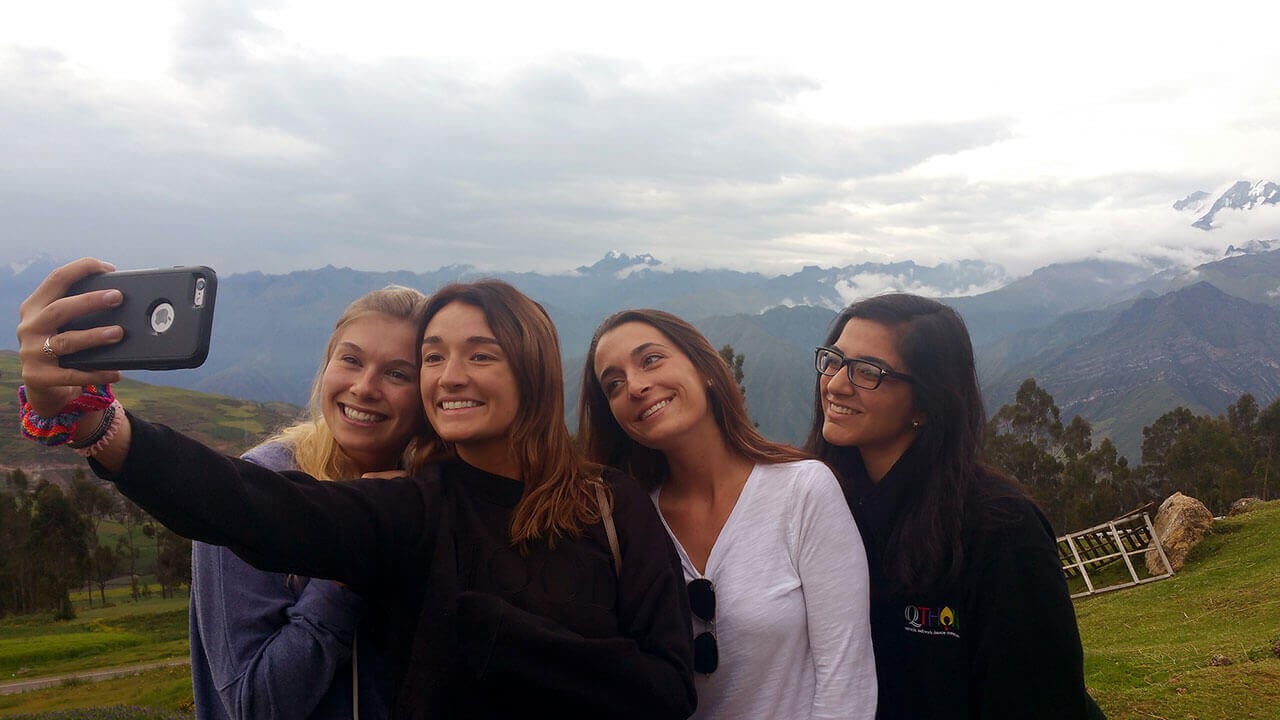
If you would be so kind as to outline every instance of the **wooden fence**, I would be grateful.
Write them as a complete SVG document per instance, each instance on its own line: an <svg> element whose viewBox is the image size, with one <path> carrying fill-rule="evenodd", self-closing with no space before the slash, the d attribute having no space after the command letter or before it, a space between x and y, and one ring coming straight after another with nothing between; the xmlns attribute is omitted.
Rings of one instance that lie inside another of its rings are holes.
<svg viewBox="0 0 1280 720"><path fill-rule="evenodd" d="M1155 532L1148 514L1141 510L1090 528L1059 537L1057 543L1059 557L1069 582L1076 578L1082 579L1085 589L1072 594L1072 598L1115 590L1156 581L1174 575L1159 539L1154 540ZM1140 557L1136 561L1144 572L1140 574L1133 556L1144 556L1154 546L1164 566L1164 573L1147 573L1144 559ZM1119 574L1121 581L1096 588L1094 580L1100 575L1109 580ZM1122 561L1127 571L1128 579L1123 579L1123 574L1113 572L1108 569Z"/></svg>

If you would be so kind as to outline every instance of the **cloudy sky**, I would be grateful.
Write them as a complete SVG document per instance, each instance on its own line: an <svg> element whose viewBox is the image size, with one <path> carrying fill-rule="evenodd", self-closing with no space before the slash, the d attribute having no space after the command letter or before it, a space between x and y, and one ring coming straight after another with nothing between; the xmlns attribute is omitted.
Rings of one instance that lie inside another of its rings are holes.
<svg viewBox="0 0 1280 720"><path fill-rule="evenodd" d="M47 0L5 8L0 38L0 263L19 263L40 252L59 260L92 253L128 268L198 262L225 272L284 272L327 265L423 271L459 262L497 270L559 271L594 262L610 250L651 254L669 265L793 272L802 266L910 259L922 264L981 257L1020 274L1050 262L1091 257L1153 257L1193 262L1219 256L1229 243L1280 236L1280 208L1225 217L1215 232L1197 230L1170 205L1195 190L1219 192L1236 180L1280 180L1280 51L1267 3L1092 2L726 2L719 1L398 3L279 0L72 2Z"/></svg>

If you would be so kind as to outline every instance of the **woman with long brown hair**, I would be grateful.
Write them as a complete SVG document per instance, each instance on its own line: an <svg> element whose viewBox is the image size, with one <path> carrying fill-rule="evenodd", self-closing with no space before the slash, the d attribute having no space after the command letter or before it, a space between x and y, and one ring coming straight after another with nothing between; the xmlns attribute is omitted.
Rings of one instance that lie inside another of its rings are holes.
<svg viewBox="0 0 1280 720"><path fill-rule="evenodd" d="M1077 720L1102 717L1084 686L1081 644L1065 579L1057 558L1053 531L1040 511L1012 481L982 462L984 411L971 342L963 320L955 310L930 298L896 293L866 298L841 311L814 357L816 376L815 409L808 447L838 473L867 548L871 582L871 622L880 690L878 720L952 719L991 720L1034 718Z"/></svg>
<svg viewBox="0 0 1280 720"><path fill-rule="evenodd" d="M841 500L840 487L829 469L799 449L764 439L749 419L741 391L709 341L688 322L661 310L640 309L617 312L599 326L588 349L579 404L580 436L591 459L623 469L647 486L680 556L695 621L695 681L700 699L696 718L872 718L876 705L876 679L870 639L866 566L859 534Z"/></svg>
<svg viewBox="0 0 1280 720"><path fill-rule="evenodd" d="M94 469L179 534L228 546L259 567L341 580L370 598L385 621L389 661L399 688L394 716L443 718L517 716L683 718L695 708L688 609L678 560L646 494L627 477L581 460L564 425L561 370L556 332L544 309L509 285L496 281L451 285L434 294L426 309L422 334L421 399L433 431L413 478L319 482L302 473L278 473L216 453L167 428L118 412L105 423L102 411L83 411L84 384L114 381L120 373L67 371L58 367L55 356L119 340L118 328L57 333L66 320L120 301L113 290L61 298L72 281L109 267L85 259L56 271L24 302L19 330L28 416L74 420L69 436L79 445L89 441Z"/></svg>

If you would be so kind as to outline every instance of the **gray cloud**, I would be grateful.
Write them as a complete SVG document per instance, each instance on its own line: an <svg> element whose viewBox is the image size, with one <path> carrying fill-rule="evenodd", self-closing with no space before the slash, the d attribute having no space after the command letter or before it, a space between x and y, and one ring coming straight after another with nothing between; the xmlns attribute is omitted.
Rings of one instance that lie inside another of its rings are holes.
<svg viewBox="0 0 1280 720"><path fill-rule="evenodd" d="M792 270L801 262L831 264L912 256L923 263L979 257L1034 267L1049 255L1140 254L1148 244L1203 253L1220 238L1184 233L1168 204L1195 189L1212 189L1222 178L1139 172L1080 181L1037 179L1009 184L918 176L910 172L929 159L997 145L1013 139L1013 120L1003 117L854 129L810 120L792 111L800 98L821 88L799 73L714 67L663 76L637 62L578 54L545 57L507 75L485 76L465 64L400 58L365 63L293 49L254 13L261 2L190 3L176 36L167 86L146 92L108 82L53 51L35 48L0 50L0 203L0 261L18 261L43 247L60 258L92 253L130 266L201 262L229 272L256 269L278 272L327 264L423 270L457 262L506 269L562 270L593 261L609 249L651 253L670 264Z"/></svg>

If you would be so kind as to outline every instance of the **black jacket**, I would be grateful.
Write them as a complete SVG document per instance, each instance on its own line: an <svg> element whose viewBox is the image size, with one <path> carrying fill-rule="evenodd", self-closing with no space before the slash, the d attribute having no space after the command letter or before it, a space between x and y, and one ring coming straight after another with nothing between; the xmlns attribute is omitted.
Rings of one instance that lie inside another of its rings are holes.
<svg viewBox="0 0 1280 720"><path fill-rule="evenodd" d="M1082 649L1072 603L1057 556L1053 531L1041 511L1018 491L997 490L1004 482L992 477L988 486L972 491L962 523L962 568L957 581L934 583L935 589L921 592L893 591L885 574L885 550L922 479L920 462L910 449L879 483L871 483L859 458L842 483L867 550L871 587L871 625L879 685L878 720L960 719L973 720L1082 720L1103 717L1084 686Z"/></svg>
<svg viewBox="0 0 1280 720"><path fill-rule="evenodd" d="M523 484L456 462L434 466L427 477L321 483L301 473L276 473L249 462L223 456L163 426L146 423L131 415L132 444L122 472L109 477L98 464L93 468L168 527L187 537L227 546L260 569L339 580L369 596L371 613L381 618L392 674L399 687L395 717L586 717L685 718L695 709L688 601L677 556L647 494L622 473L606 472L622 554L621 572L616 574L604 527L597 522L577 538L560 539L552 550L546 543L530 543L524 552L512 547L508 531L511 512L523 493Z"/></svg>

